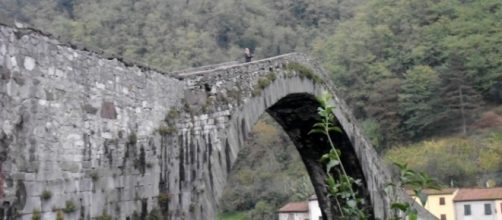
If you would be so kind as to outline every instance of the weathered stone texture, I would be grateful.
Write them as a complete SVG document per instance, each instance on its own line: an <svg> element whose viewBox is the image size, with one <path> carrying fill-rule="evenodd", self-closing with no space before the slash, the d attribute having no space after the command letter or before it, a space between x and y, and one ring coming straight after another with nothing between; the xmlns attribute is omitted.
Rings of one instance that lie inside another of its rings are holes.
<svg viewBox="0 0 502 220"><path fill-rule="evenodd" d="M151 208L158 193L159 183L159 156L155 153L160 147L160 142L150 144L156 133L156 129L170 107L179 105L182 95L183 86L177 79L165 77L159 73L134 66L128 66L115 59L103 59L92 52L75 50L45 36L33 32L19 37L18 30L1 26L0 32L0 145L2 172L6 188L1 199L3 203L18 208L17 212L24 219L30 219L30 214L36 209L41 210L43 219L54 219L53 208L64 208L66 201L73 201L78 209L75 213L67 214L67 219L77 219L83 207L85 219L100 215L104 211L123 220L134 211L141 212L141 199L148 199ZM149 162L143 173L134 168L134 161L138 160L141 148ZM137 135L137 143L129 147L131 157L125 158L127 137L131 134ZM43 191L48 191L53 194L47 201L40 198Z"/></svg>
<svg viewBox="0 0 502 220"><path fill-rule="evenodd" d="M76 207L75 212L65 214L65 219L90 219L106 212L118 219L145 215L154 208L160 208L169 219L209 219L214 215L228 175L240 149L244 144L251 128L261 114L268 111L283 125L302 155L318 195L323 202L323 213L333 217L324 187L324 169L320 168L317 155L324 149L311 147L315 140L305 136L305 130L315 117L316 102L313 97L325 90L333 92L337 116L345 133L337 138L347 146L346 150L355 173L366 180L364 191L378 218L389 216L390 198L383 191L385 184L391 181L389 174L367 140L363 136L345 104L336 95L332 85L288 68L288 63L296 62L306 66L323 79L330 79L314 61L300 54L290 54L244 64L230 63L178 72L168 76L147 68L126 63L116 59L104 58L93 52L74 49L35 31L0 26L0 179L4 187L0 199L3 204L4 215L17 215L22 219L30 219L34 210L41 210L43 219L55 219L54 209L64 208L67 201L72 201ZM159 207L159 197L162 193L168 199L166 207ZM51 198L43 198L47 191L52 193ZM424 220L431 217L421 210ZM397 191L398 198L409 199ZM300 124L290 120L305 120Z"/></svg>

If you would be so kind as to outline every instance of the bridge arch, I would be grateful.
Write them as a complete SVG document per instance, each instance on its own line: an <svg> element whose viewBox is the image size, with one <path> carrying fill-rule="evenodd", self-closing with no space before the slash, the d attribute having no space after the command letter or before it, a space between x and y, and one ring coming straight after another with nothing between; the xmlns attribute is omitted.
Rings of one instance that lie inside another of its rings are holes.
<svg viewBox="0 0 502 220"><path fill-rule="evenodd" d="M228 97L226 101L222 103L210 102L213 112L207 115L223 113L229 118L226 126L218 132L218 137L213 138L225 143L224 148L226 163L225 168L211 167L218 170L208 172L215 172L226 171L221 175L225 178L229 173L232 165L235 161L238 153L248 137L248 133L261 115L265 112L269 113L284 129L295 145L305 165L315 189L323 213L327 219L332 219L337 214L328 196L324 182L326 178L325 170L319 162L319 158L330 149L326 139L318 135L307 135L314 123L318 120L317 109L319 103L316 99L323 91L327 91L333 95L332 103L336 106L335 114L344 133L332 135L336 145L342 150L342 161L348 168L349 175L363 180L364 184L358 191L366 200L369 209L373 211L376 218L385 219L391 216L389 196L394 196L403 200L410 199L398 190L393 195L387 195L384 191L386 184L391 182L390 174L359 128L356 121L344 103L337 95L331 83L322 79L329 79L322 69L311 59L301 54L290 54L246 64L242 64L214 70L208 70L181 76L189 87L186 91L193 94L201 94L201 88L213 87L206 91L221 91L206 95L211 99L219 100L218 96ZM221 196L224 185L220 185L219 188L213 188L213 195L216 203ZM228 98L229 88L239 88L237 99ZM201 105L196 101L191 101L188 105L193 106ZM421 213L426 216L425 212Z"/></svg>

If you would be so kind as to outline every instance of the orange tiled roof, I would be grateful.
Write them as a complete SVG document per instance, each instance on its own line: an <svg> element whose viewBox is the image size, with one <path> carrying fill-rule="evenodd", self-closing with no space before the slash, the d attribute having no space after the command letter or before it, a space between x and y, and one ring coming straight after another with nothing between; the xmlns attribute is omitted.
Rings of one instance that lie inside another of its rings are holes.
<svg viewBox="0 0 502 220"><path fill-rule="evenodd" d="M469 201L491 200L495 200L502 199L502 187L498 187L494 188L461 188L456 195L453 200L454 202Z"/></svg>
<svg viewBox="0 0 502 220"><path fill-rule="evenodd" d="M306 202L292 202L290 203L289 203L280 208L278 212L308 212L308 203Z"/></svg>

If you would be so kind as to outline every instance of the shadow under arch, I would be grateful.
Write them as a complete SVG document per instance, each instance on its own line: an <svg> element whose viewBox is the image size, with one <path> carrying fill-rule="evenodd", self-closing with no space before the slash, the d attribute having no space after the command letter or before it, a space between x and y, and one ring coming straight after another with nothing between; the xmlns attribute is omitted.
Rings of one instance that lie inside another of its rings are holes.
<svg viewBox="0 0 502 220"><path fill-rule="evenodd" d="M331 149L328 141L326 137L320 134L309 134L314 124L321 120L316 110L321 106L314 95L306 93L294 93L284 97L266 110L282 127L296 147L307 170L311 181L316 192L324 219L332 219L340 214L336 209L332 199L329 199L325 183L327 176L325 169L325 165L319 162L320 158ZM331 137L337 147L341 152L341 160L347 170L348 175L354 178L362 180L362 185L356 188L357 192L365 200L366 208L372 214L372 207L368 192L364 175L355 151L348 137L342 128L342 133L336 132L332 132Z"/></svg>

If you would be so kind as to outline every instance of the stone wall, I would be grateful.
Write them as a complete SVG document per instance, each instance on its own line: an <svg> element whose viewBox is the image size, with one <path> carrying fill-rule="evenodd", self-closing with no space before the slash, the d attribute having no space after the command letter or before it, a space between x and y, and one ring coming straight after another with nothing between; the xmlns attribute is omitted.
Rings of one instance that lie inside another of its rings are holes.
<svg viewBox="0 0 502 220"><path fill-rule="evenodd" d="M164 76L160 73L124 63L116 59L105 59L89 51L77 50L32 30L18 30L2 26L0 32L0 139L3 188L2 200L6 211L29 220L31 212L37 209L41 211L44 219L55 219L55 209L64 208L67 202L75 205L76 211L67 210L67 219L100 215L104 211L121 219L135 211L141 214L141 202L153 203L159 192L159 138L155 138L156 129L170 107L178 105L182 97L183 85L177 79ZM145 169L140 169L141 156L145 156ZM17 211L7 208L13 206Z"/></svg>
<svg viewBox="0 0 502 220"><path fill-rule="evenodd" d="M315 96L326 90L336 93L332 85L324 80L329 78L313 60L300 54L291 54L243 64L229 63L167 74L113 58L107 58L94 52L60 42L38 31L0 26L0 185L1 215L13 218L29 219L38 210L44 219L54 219L59 209L67 219L90 219L107 213L117 219L142 219L156 209L169 219L209 219L214 215L228 175L240 149L259 116L266 111L270 111L285 128L301 153L317 192L324 214L333 217L324 187L324 173L314 153L321 153L304 142L310 138L297 135L304 128L288 123L292 116L315 118ZM378 218L389 216L389 195L384 194L383 186L391 180L388 173L369 143L363 136L345 104L334 94L334 103L338 106L336 114L345 132L340 140L348 142L348 153L355 162L354 172L366 179L365 191ZM314 103L305 109L298 100ZM399 198L407 199L402 192L396 192ZM298 64L296 69L289 64ZM310 72L298 67L306 67ZM428 220L429 215L422 213Z"/></svg>

